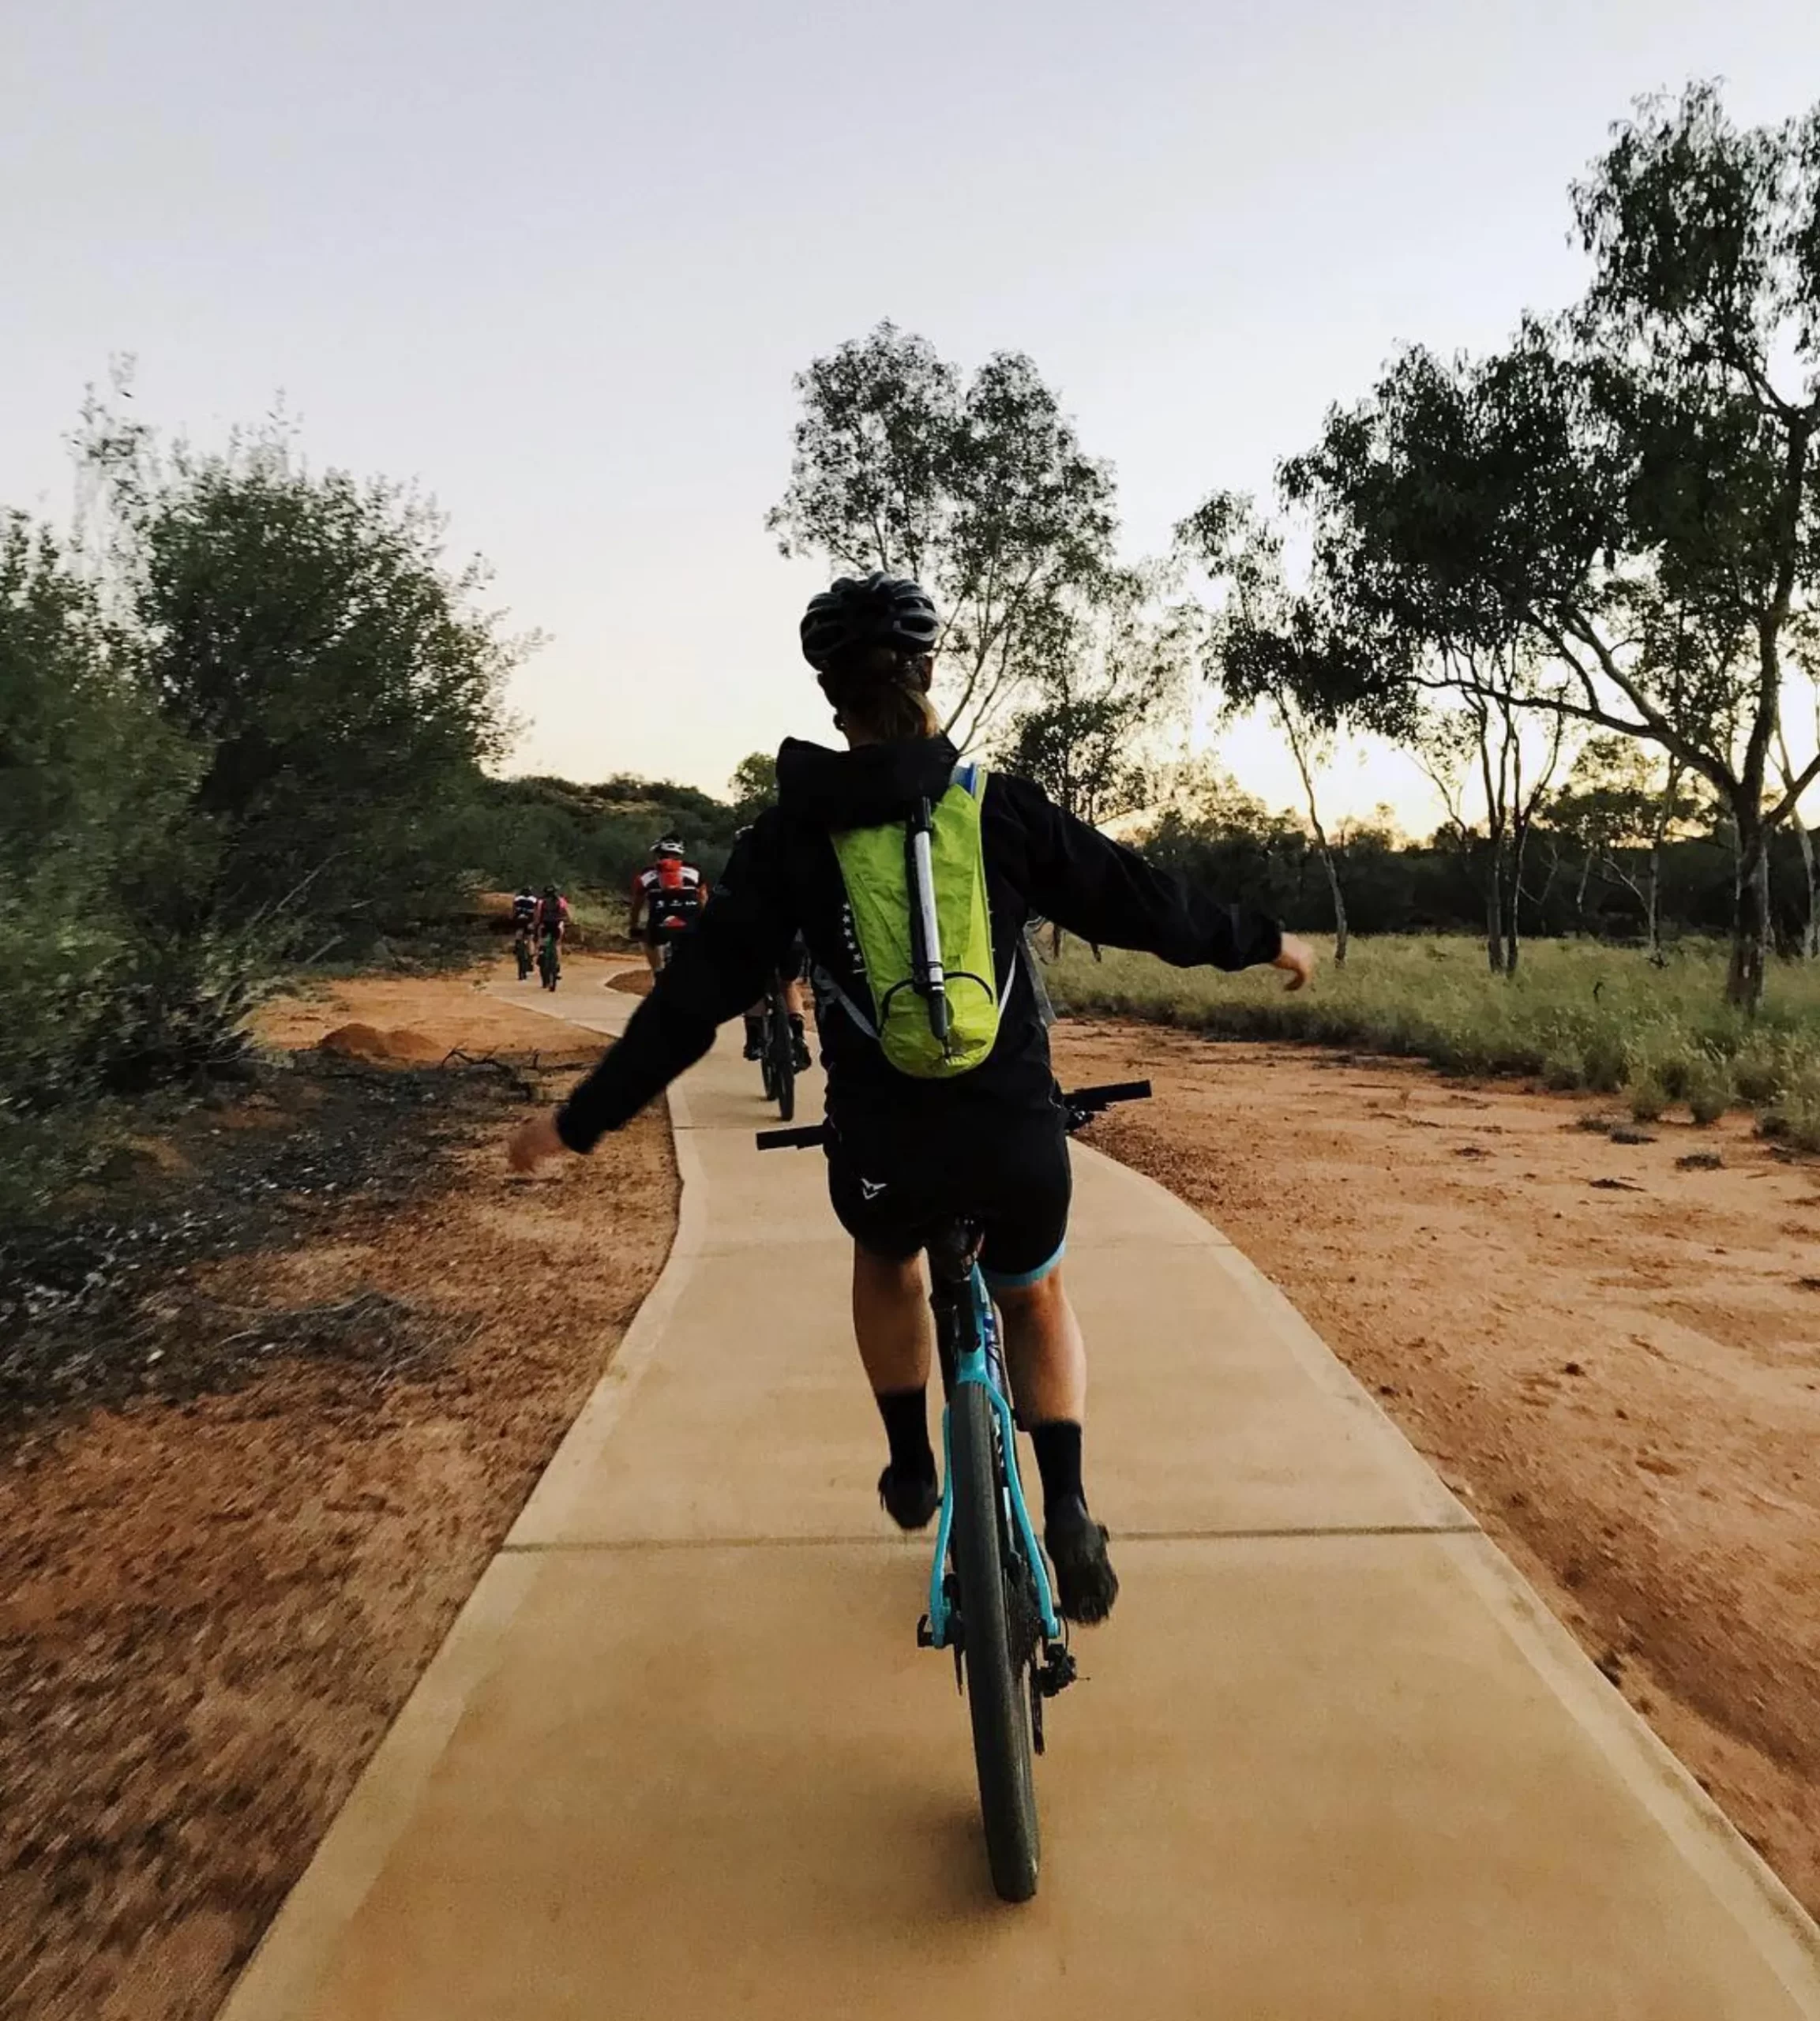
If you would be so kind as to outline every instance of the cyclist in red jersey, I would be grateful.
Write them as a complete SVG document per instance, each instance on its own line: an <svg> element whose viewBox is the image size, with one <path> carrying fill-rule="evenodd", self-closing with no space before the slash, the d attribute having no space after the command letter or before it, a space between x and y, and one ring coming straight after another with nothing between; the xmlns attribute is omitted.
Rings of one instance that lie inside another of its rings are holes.
<svg viewBox="0 0 1820 2021"><path fill-rule="evenodd" d="M651 864L636 874L632 882L628 931L632 937L642 941L649 967L655 975L662 965L664 945L691 930L711 894L710 884L698 868L685 861L683 842L674 837L664 837L651 847Z"/></svg>

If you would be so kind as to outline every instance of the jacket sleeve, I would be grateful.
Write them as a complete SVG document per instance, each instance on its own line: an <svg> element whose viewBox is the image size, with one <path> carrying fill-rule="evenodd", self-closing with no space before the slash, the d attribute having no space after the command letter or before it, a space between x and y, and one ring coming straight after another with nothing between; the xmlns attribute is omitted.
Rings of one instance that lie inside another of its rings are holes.
<svg viewBox="0 0 1820 2021"><path fill-rule="evenodd" d="M1056 806L1038 786L1011 775L996 774L996 782L1007 793L1027 838L1028 898L1034 909L1092 943L1149 952L1178 967L1210 965L1229 972L1274 961L1281 950L1282 929L1276 921L1250 906L1225 901L1146 862L1142 857Z"/></svg>
<svg viewBox="0 0 1820 2021"><path fill-rule="evenodd" d="M783 877L780 834L775 821L763 819L735 849L711 902L704 906L695 931L683 938L621 1037L562 1104L556 1117L558 1133L572 1150L590 1151L602 1135L625 1124L668 1085L708 1052L719 1025L745 1009L763 994L771 969L780 964L798 924Z"/></svg>

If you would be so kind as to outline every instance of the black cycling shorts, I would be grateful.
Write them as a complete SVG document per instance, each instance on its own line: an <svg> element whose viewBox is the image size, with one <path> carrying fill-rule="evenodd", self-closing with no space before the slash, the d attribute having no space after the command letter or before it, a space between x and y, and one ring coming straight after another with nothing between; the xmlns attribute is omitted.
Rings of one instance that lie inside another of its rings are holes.
<svg viewBox="0 0 1820 2021"><path fill-rule="evenodd" d="M1071 1175L1064 1114L1053 1106L1031 1112L983 1112L977 1122L959 1121L940 1130L873 1127L830 1139L827 1159L830 1198L840 1224L862 1248L881 1256L902 1259L920 1252L940 1222L960 1215L978 1222L984 1232L979 1263L995 1288L1014 1288L1041 1281L1063 1255L1071 1193Z"/></svg>

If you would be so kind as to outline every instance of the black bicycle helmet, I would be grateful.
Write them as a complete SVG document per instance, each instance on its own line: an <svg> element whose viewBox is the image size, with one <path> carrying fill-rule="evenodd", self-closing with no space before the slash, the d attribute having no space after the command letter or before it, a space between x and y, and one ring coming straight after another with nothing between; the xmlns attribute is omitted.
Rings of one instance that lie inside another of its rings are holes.
<svg viewBox="0 0 1820 2021"><path fill-rule="evenodd" d="M941 628L933 600L915 582L875 572L861 579L842 578L812 599L799 627L805 659L819 672L826 670L851 651L869 647L887 646L915 656L933 651Z"/></svg>

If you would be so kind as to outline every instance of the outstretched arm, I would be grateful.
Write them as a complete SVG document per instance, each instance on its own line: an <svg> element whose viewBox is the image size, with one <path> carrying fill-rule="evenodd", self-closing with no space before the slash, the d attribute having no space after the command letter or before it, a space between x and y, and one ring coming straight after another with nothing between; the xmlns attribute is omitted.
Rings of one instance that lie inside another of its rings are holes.
<svg viewBox="0 0 1820 2021"><path fill-rule="evenodd" d="M1090 943L1146 951L1180 967L1210 965L1230 972L1267 962L1286 969L1299 988L1312 973L1313 957L1304 942L1283 933L1277 921L1253 907L1219 899L1189 881L1148 864L1141 856L1056 807L1034 784L1001 774L996 782L1011 797L1028 844L1027 887L1034 909Z"/></svg>
<svg viewBox="0 0 1820 2021"><path fill-rule="evenodd" d="M514 1168L529 1171L542 1158L562 1149L585 1153L605 1134L621 1127L710 1048L718 1025L741 1012L759 996L772 968L779 964L797 924L782 883L775 831L762 823L735 849L713 904L704 907L696 931L682 939L620 1039L557 1110L522 1127L512 1138L509 1153Z"/></svg>

